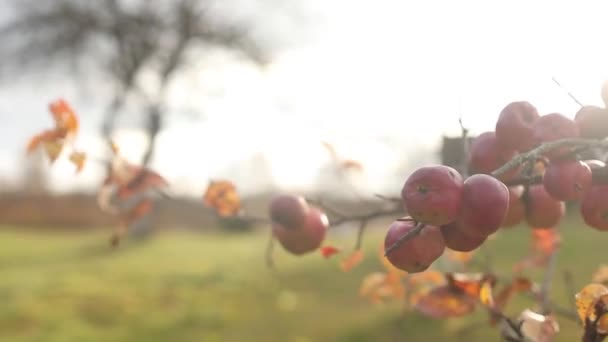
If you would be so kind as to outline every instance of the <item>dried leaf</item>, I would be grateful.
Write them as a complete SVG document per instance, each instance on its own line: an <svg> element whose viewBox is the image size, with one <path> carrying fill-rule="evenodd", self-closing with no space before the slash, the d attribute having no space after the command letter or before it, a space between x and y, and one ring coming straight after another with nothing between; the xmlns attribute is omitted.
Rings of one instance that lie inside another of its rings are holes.
<svg viewBox="0 0 608 342"><path fill-rule="evenodd" d="M608 288L601 284L587 284L580 292L575 295L577 310L577 312L582 323L584 323L588 320L595 321L598 317L594 317L595 313L593 307L595 303L600 297L608 294Z"/></svg>
<svg viewBox="0 0 608 342"><path fill-rule="evenodd" d="M132 168L133 175L126 184L121 184L117 195L121 198L127 198L132 196L135 194L147 191L147 190L164 188L170 184L159 174L147 168L137 167Z"/></svg>
<svg viewBox="0 0 608 342"><path fill-rule="evenodd" d="M432 318L440 319L454 317L460 317L472 313L475 309L476 303L475 299L461 292L455 291L451 286L447 285L447 286L438 287L432 290L428 293L420 298L415 305L415 308L421 313Z"/></svg>
<svg viewBox="0 0 608 342"><path fill-rule="evenodd" d="M490 308L494 308L495 307L495 303L493 293L493 287L491 282L489 281L485 281L481 286L479 292L479 298L481 303L485 306Z"/></svg>
<svg viewBox="0 0 608 342"><path fill-rule="evenodd" d="M43 145L46 153L51 163L54 163L58 158L60 156L64 146L63 141L59 140L54 140L52 141L45 141Z"/></svg>
<svg viewBox="0 0 608 342"><path fill-rule="evenodd" d="M321 254L324 258L329 258L334 255L338 253L340 253L340 249L336 247L329 245L325 246L324 246L319 249Z"/></svg>
<svg viewBox="0 0 608 342"><path fill-rule="evenodd" d="M523 311L519 318L521 323L520 330L524 336L533 342L553 342L555 336L559 331L559 326L557 322L553 317L542 315L528 309Z"/></svg>
<svg viewBox="0 0 608 342"><path fill-rule="evenodd" d="M491 275L480 273L451 273L446 275L448 281L448 285L453 288L461 291L469 296L476 299L480 297L481 289L484 283L489 282L493 287L496 282L496 278Z"/></svg>
<svg viewBox="0 0 608 342"><path fill-rule="evenodd" d="M62 137L54 130L46 130L41 133L34 136L29 141L26 149L27 153L31 153L37 149L40 145L46 142L51 142Z"/></svg>
<svg viewBox="0 0 608 342"><path fill-rule="evenodd" d="M364 253L359 249L357 249L348 256L342 260L340 264L341 268L344 272L347 272L351 270L362 262L364 257Z"/></svg>
<svg viewBox="0 0 608 342"><path fill-rule="evenodd" d="M221 216L230 216L238 214L241 208L240 198L233 183L229 181L212 181L209 185L203 197L204 204L208 207L212 208Z"/></svg>
<svg viewBox="0 0 608 342"><path fill-rule="evenodd" d="M83 170L85 164L86 158L86 154L82 152L72 152L70 155L69 159L76 167L77 174Z"/></svg>

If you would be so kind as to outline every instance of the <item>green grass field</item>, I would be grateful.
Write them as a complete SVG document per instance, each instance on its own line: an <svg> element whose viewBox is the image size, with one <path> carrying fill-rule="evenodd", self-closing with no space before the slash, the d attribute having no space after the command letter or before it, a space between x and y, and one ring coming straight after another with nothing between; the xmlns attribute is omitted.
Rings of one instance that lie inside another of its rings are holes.
<svg viewBox="0 0 608 342"><path fill-rule="evenodd" d="M490 341L499 341L498 333L486 325L486 316L481 312L466 318L435 322L412 312L403 316L399 302L373 306L358 296L358 287L364 274L382 269L374 249L382 239L381 232L368 234L365 247L368 255L364 263L350 273L341 273L336 260L323 260L317 253L301 258L292 257L278 249L276 255L278 269L273 272L266 268L263 259L266 234L209 234L181 232L163 233L146 242L124 244L117 250L108 249L106 232L86 233L1 229L0 237L0 341L365 341ZM556 273L552 295L561 305L568 306L570 301L561 276L564 269L572 270L578 288L588 282L597 265L608 260L605 246L608 236L581 226L580 222L562 224L564 242L559 258L560 270ZM485 249L495 270L507 274L513 262L519 259L528 249L528 232L523 227L503 233L495 240L488 242ZM561 330L559 341L577 341L581 330L576 324L560 318ZM523 297L510 304L509 311L516 313L529 304ZM338 238L330 235L330 240L338 245L351 245L355 236ZM529 275L538 278L540 273L534 272Z"/></svg>

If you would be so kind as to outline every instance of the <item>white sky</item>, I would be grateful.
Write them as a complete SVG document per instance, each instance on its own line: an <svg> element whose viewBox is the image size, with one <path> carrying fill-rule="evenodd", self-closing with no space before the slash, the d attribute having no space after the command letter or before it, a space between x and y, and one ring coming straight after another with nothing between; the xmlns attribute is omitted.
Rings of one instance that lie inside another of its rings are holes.
<svg viewBox="0 0 608 342"><path fill-rule="evenodd" d="M458 134L458 113L463 113L464 123L475 133L493 129L498 112L511 100L529 100L543 113L558 111L572 118L578 107L550 80L553 75L585 104L601 104L600 86L608 76L608 47L605 20L607 6L601 1L465 1L313 0L307 6L316 17L307 28L308 36L282 52L268 68L261 70L234 62L208 63L189 76L191 82L173 90L173 101L176 106L201 107L207 119L198 122L174 117L160 138L156 166L175 186L175 191L198 195L210 177L229 176L245 190L254 190L270 181L249 171L238 173L227 170L240 165L245 170L251 170L251 158L268 161L277 186L292 188L311 187L328 158L320 140L330 141L346 157L362 161L367 172L356 180L359 190L386 192L400 185L405 175L394 176L399 164L424 162L427 149L434 152L442 134ZM86 148L99 148L100 144L94 135L103 98L90 89L75 91L69 83L32 84L31 79L0 88L0 124L3 129L0 168L14 173L27 137L50 124L46 103L57 96L67 96L80 111L85 127L80 143ZM98 182L99 174L91 168L76 180L68 163L60 163L51 172L58 190ZM123 130L118 140L128 155L137 158L143 138L135 131ZM436 156L427 154L426 161L431 161Z"/></svg>

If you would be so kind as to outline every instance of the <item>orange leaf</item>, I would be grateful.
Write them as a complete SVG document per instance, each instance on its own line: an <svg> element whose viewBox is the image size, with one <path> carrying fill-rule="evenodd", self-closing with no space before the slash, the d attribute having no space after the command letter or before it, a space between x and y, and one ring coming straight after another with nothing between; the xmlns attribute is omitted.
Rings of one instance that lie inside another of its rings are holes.
<svg viewBox="0 0 608 342"><path fill-rule="evenodd" d="M479 298L483 283L489 282L492 286L496 283L496 278L490 275L479 273L451 273L447 275L448 285L453 288L459 290L473 298Z"/></svg>
<svg viewBox="0 0 608 342"><path fill-rule="evenodd" d="M479 298L481 303L485 306L490 308L494 308L496 306L493 294L492 283L489 281L485 281L481 286L479 292Z"/></svg>
<svg viewBox="0 0 608 342"><path fill-rule="evenodd" d="M59 99L49 104L49 109L51 112L55 121L56 126L56 130L64 132L64 134L73 134L77 133L79 126L78 118L74 111L71 107L64 99Z"/></svg>
<svg viewBox="0 0 608 342"><path fill-rule="evenodd" d="M351 270L363 261L364 255L362 251L360 250L355 250L355 251L341 261L341 267L344 272L347 272Z"/></svg>
<svg viewBox="0 0 608 342"><path fill-rule="evenodd" d="M324 258L328 258L340 252L340 249L336 247L327 245L329 246L324 246L320 248L320 252L321 254Z"/></svg>
<svg viewBox="0 0 608 342"><path fill-rule="evenodd" d="M561 238L557 229L553 228L537 228L535 229L531 229L532 235L532 239L533 249L538 252L545 254L552 254L559 245L561 241Z"/></svg>
<svg viewBox="0 0 608 342"><path fill-rule="evenodd" d="M46 142L51 142L61 137L60 136L55 130L46 130L41 133L36 135L29 140L26 151L30 153L37 149L40 145Z"/></svg>
<svg viewBox="0 0 608 342"><path fill-rule="evenodd" d="M463 316L472 313L475 309L476 299L473 298L463 293L454 291L454 289L448 285L448 286L437 287L422 297L416 302L415 307L419 312L429 317L438 319Z"/></svg>
<svg viewBox="0 0 608 342"><path fill-rule="evenodd" d="M83 169L85 164L86 158L86 154L82 152L72 152L69 158L69 159L76 167L77 173L81 172Z"/></svg>
<svg viewBox="0 0 608 342"><path fill-rule="evenodd" d="M203 197L204 204L208 207L212 208L221 216L230 216L238 214L241 208L240 198L233 183L229 181L212 181L209 185Z"/></svg>

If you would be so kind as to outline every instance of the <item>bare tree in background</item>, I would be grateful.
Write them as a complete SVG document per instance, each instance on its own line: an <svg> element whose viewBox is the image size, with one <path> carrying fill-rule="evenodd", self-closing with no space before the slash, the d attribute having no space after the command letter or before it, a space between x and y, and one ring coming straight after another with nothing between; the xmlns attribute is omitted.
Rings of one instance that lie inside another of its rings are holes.
<svg viewBox="0 0 608 342"><path fill-rule="evenodd" d="M264 64L266 59L260 46L254 42L249 33L252 28L243 23L229 23L212 15L209 8L214 4L213 0L51 0L14 0L14 13L9 23L0 29L0 37L3 47L0 57L3 61L16 63L20 72L38 67L48 68L50 62L67 63L76 68L82 60L88 63L94 61L111 80L114 86L113 95L105 112L102 131L107 139L113 131L117 119L129 98L137 98L145 115L145 130L150 141L141 162L148 165L155 151L155 139L162 128L166 110L166 91L182 70L189 65L188 57L197 56L211 48L227 48L256 63ZM141 83L140 78L143 73L154 76L155 82Z"/></svg>

